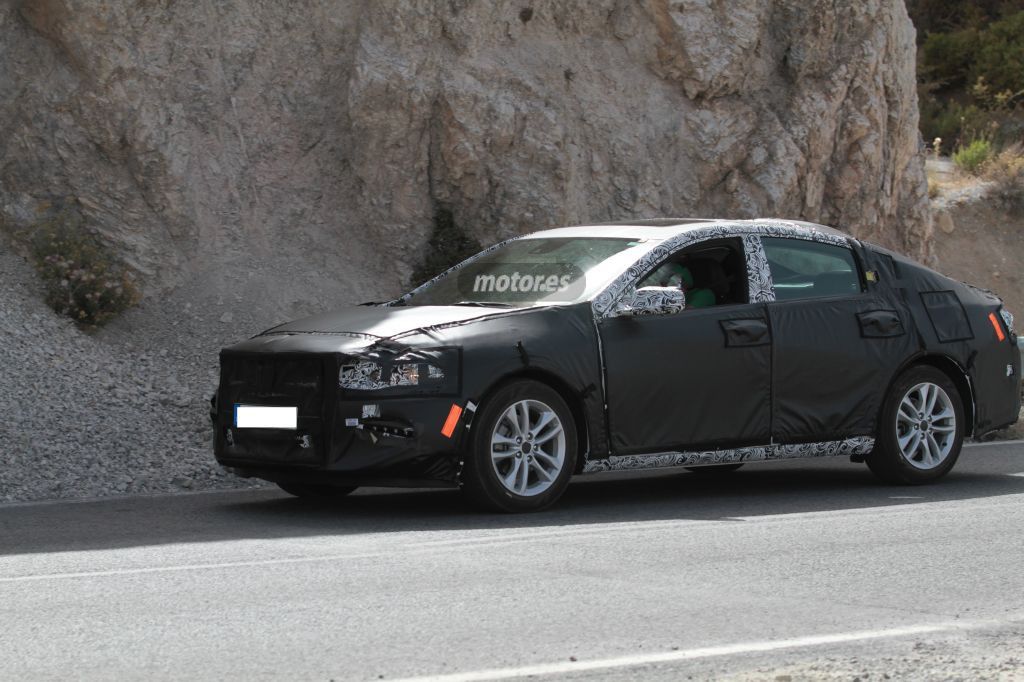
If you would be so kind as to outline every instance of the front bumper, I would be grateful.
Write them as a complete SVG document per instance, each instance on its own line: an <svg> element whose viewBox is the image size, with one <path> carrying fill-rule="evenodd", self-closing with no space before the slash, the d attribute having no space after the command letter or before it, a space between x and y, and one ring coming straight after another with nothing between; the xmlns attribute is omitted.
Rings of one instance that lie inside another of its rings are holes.
<svg viewBox="0 0 1024 682"><path fill-rule="evenodd" d="M225 353L221 354L221 378L216 404L211 412L215 430L215 457L220 464L237 470L238 474L276 481L328 482L362 485L456 485L459 471L459 450L468 415L463 414L449 437L441 433L454 405L465 406L465 401L455 394L388 396L379 397L368 391L349 391L338 388L338 372L347 357L339 354ZM298 406L297 429L238 429L233 422L235 404L285 406Z"/></svg>

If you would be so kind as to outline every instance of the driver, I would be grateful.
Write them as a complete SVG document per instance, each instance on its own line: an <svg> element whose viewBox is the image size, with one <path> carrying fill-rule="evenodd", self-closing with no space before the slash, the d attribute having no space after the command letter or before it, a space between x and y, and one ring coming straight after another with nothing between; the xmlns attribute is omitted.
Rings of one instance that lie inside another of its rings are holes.
<svg viewBox="0 0 1024 682"><path fill-rule="evenodd" d="M695 288L693 276L689 268L678 262L670 261L663 264L642 281L641 286L651 286L674 287L682 289L684 293L687 307L699 308L713 306L715 302L715 296L711 290L704 288Z"/></svg>

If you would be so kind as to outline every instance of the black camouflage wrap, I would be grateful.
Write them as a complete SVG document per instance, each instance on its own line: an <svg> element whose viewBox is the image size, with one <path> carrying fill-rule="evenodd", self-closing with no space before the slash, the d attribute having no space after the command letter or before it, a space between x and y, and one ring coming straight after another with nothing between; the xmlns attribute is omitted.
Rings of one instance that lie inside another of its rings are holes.
<svg viewBox="0 0 1024 682"><path fill-rule="evenodd" d="M831 229L792 221L716 221L668 229L665 237L588 302L517 309L405 305L415 291L387 305L355 307L282 325L221 352L221 380L215 409L216 457L223 464L269 480L391 485L458 485L464 451L477 409L500 382L523 376L552 385L571 408L581 444L580 471L707 465L786 458L867 454L873 445L880 408L889 386L908 365L923 361L943 369L960 390L968 415L968 430L978 435L1014 422L1019 408L1020 357L997 296L952 280L887 250L861 243ZM615 315L615 306L635 296L638 282L676 251L708 240L737 237L744 248L750 302L655 315ZM863 273L862 293L807 300L776 301L762 236L810 240L851 249ZM299 406L298 431L233 429L235 404ZM450 436L441 432L454 407L461 412ZM1007 328L1004 341L997 340L990 313ZM409 382L409 365L418 367L420 384Z"/></svg>

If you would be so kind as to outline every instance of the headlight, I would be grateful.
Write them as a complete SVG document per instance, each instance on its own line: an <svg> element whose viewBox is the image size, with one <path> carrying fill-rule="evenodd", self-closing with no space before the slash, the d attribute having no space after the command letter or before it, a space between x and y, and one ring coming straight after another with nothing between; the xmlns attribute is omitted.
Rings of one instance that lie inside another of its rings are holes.
<svg viewBox="0 0 1024 682"><path fill-rule="evenodd" d="M410 363L400 363L393 366L390 375L390 386L411 386L419 385L422 378L425 382L429 380L442 380L445 376L443 369L432 364ZM426 371L421 377L421 371L425 367Z"/></svg>
<svg viewBox="0 0 1024 682"><path fill-rule="evenodd" d="M339 373L339 387L355 390L372 390L386 387L390 384L381 381L382 367L375 362L362 361L355 364L342 366Z"/></svg>
<svg viewBox="0 0 1024 682"><path fill-rule="evenodd" d="M363 359L355 359L342 365L339 371L339 387L348 390L382 390L414 387L435 392L445 392L452 389L457 374L458 362L458 349L437 349L434 350L409 352L395 358Z"/></svg>

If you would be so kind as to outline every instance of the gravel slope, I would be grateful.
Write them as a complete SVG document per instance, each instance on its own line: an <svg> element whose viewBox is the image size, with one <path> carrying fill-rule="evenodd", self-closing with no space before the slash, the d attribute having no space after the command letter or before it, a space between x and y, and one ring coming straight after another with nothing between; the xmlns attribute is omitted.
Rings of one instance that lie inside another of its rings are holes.
<svg viewBox="0 0 1024 682"><path fill-rule="evenodd" d="M179 314L174 298L147 303L96 336L85 334L43 305L39 282L32 268L21 258L0 245L0 416L0 502L254 485L227 474L213 460L207 400L217 381L217 351L224 337L239 339L255 332L253 319L236 326L220 322L219 317ZM208 332L214 324L222 334Z"/></svg>

